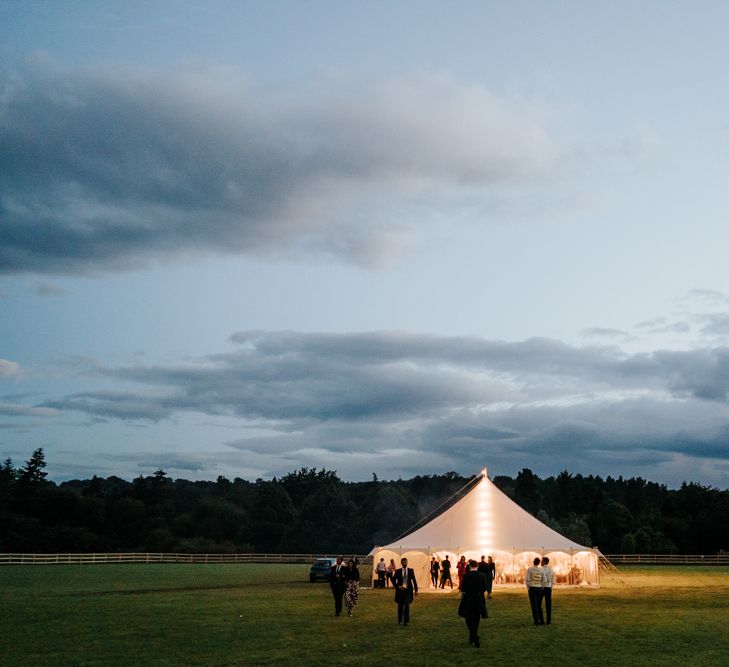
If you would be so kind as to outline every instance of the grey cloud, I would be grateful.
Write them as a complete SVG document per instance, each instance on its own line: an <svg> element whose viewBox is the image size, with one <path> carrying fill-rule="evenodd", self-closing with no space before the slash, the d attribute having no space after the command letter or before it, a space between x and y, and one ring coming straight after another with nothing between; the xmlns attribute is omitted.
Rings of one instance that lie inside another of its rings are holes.
<svg viewBox="0 0 729 667"><path fill-rule="evenodd" d="M157 421L172 416L173 410L167 406L168 400L163 397L151 397L127 392L97 391L70 395L62 398L44 402L40 408L49 408L60 411L66 411L70 410L82 412L96 418L114 418L128 420L142 420Z"/></svg>
<svg viewBox="0 0 729 667"><path fill-rule="evenodd" d="M698 318L703 324L701 328L701 333L710 336L725 336L729 335L729 313L708 313L698 316Z"/></svg>
<svg viewBox="0 0 729 667"><path fill-rule="evenodd" d="M47 403L51 407L63 407L111 417L157 419L169 416L172 411L195 411L214 415L231 414L246 418L288 422L294 424L313 421L403 418L403 415L452 406L488 397L488 388L473 380L464 379L458 371L412 367L403 361L374 364L351 361L347 363L311 352L271 357L257 350L214 356L197 365L122 368L108 371L110 376L147 385L169 388L167 393L141 397L126 393L86 393Z"/></svg>
<svg viewBox="0 0 729 667"><path fill-rule="evenodd" d="M689 395L700 399L725 402L729 399L729 348L709 348L689 351L658 351L648 355L637 355L625 363L625 369L628 374L641 377L652 376L661 381L668 390L679 396Z"/></svg>
<svg viewBox="0 0 729 667"><path fill-rule="evenodd" d="M34 407L21 404L4 404L0 403L0 415L12 417L21 417L38 416L43 417L56 416L59 412L49 407Z"/></svg>
<svg viewBox="0 0 729 667"><path fill-rule="evenodd" d="M660 329L666 326L668 320L664 317L660 317L649 320L643 321L635 325L635 328L640 329L654 330L654 329L658 328Z"/></svg>
<svg viewBox="0 0 729 667"><path fill-rule="evenodd" d="M623 453L634 474L645 474L651 465L675 467L676 456L698 462L727 459L726 437L729 432L729 347L628 355L613 347L575 347L543 338L511 343L474 338L419 335L397 332L318 334L255 331L234 334L237 350L178 364L94 369L103 379L140 385L140 392L86 392L49 401L38 407L81 411L94 417L141 422L165 420L187 413L200 413L257 430L236 439L226 438L227 449L249 461L251 469L279 472L314 463L356 471L357 461L372 461L373 471L407 469L408 455L431 470L479 468L486 461L500 470L513 470L515 460L535 469L574 468L582 461L597 461L610 471L617 453Z"/></svg>
<svg viewBox="0 0 729 667"><path fill-rule="evenodd" d="M694 288L687 293L681 300L681 301L690 303L699 301L722 306L729 306L729 296L722 292L714 289Z"/></svg>
<svg viewBox="0 0 729 667"><path fill-rule="evenodd" d="M257 87L239 73L206 71L153 75L97 70L70 70L43 63L0 80L0 272L81 273L134 268L154 260L204 252L261 254L325 252L364 265L385 261L406 231L390 221L403 204L426 203L433 193L446 200L464 189L532 180L543 176L552 159L553 148L536 110L524 104L499 99L484 89L435 76L353 84L334 80L304 86L292 93Z"/></svg>
<svg viewBox="0 0 729 667"><path fill-rule="evenodd" d="M385 424L369 423L348 423L335 423L313 424L304 431L281 433L265 436L243 438L225 443L229 447L238 450L263 454L292 454L305 450L324 449L331 453L355 452L374 454L384 449L405 448L408 444L407 436L396 431Z"/></svg>
<svg viewBox="0 0 729 667"><path fill-rule="evenodd" d="M677 334L686 334L691 332L692 328L690 323L686 320L676 321L672 322L662 317L640 323L635 326L636 329L640 329L652 334L668 333Z"/></svg>
<svg viewBox="0 0 729 667"><path fill-rule="evenodd" d="M11 430L17 433L26 433L37 427L39 425L36 423L32 423L14 422L12 423L0 423L0 429L9 431Z"/></svg>
<svg viewBox="0 0 729 667"><path fill-rule="evenodd" d="M194 411L214 415L234 415L248 419L260 419L295 429L301 424L329 421L401 420L409 416L505 403L515 405L548 402L567 404L586 401L606 393L648 392L724 402L729 394L729 348L676 352L667 351L627 356L616 348L574 347L544 338L512 343L479 339L378 332L358 334L299 334L292 332L240 332L232 339L241 346L238 351L215 355L187 364L94 369L102 375L155 388L152 394L89 392L46 403L48 407L75 409L99 416L158 420L180 411Z"/></svg>
<svg viewBox="0 0 729 667"><path fill-rule="evenodd" d="M670 462L677 454L693 460L727 460L726 434L729 423L724 411L709 402L665 401L643 398L610 402L599 401L560 407L536 407L524 406L472 415L464 421L463 414L451 417L425 428L422 435L424 449L444 449L476 466L479 460L486 460L502 469L513 469L512 461L517 460L534 469L554 470L555 461L572 471L581 469L594 473L602 466L614 471L616 463L620 463L621 474L642 468L641 475L651 466ZM494 438L490 433L510 432L510 439Z"/></svg>
<svg viewBox="0 0 729 667"><path fill-rule="evenodd" d="M593 327L581 330L583 335L589 337L618 338L623 338L627 336L626 332L621 330L610 328Z"/></svg>
<svg viewBox="0 0 729 667"><path fill-rule="evenodd" d="M473 337L445 337L397 332L374 332L346 334L301 334L294 332L262 332L253 331L236 333L230 338L233 342L255 351L263 358L310 358L340 361L347 364L364 364L412 363L422 366L432 365L469 370L501 372L514 376L525 375L559 375L575 377L594 375L596 370L619 372L617 362L623 357L616 348L598 347L575 348L554 339L534 338L516 343L481 339Z"/></svg>

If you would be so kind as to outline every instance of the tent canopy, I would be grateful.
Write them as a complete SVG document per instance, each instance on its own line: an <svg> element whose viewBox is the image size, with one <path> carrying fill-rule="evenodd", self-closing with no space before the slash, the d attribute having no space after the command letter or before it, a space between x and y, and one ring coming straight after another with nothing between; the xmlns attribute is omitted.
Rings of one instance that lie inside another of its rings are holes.
<svg viewBox="0 0 729 667"><path fill-rule="evenodd" d="M424 525L401 537L388 545L373 549L375 562L384 557L387 563L391 557L398 563L400 557L407 554L412 566L417 564L422 576L428 577L429 563L431 555L441 559L448 555L453 564L461 556L479 559L481 555L492 555L497 564L497 583L519 583L534 557L548 555L560 583L598 584L598 551L575 542L555 531L524 510L493 484L484 469L471 488L460 500Z"/></svg>

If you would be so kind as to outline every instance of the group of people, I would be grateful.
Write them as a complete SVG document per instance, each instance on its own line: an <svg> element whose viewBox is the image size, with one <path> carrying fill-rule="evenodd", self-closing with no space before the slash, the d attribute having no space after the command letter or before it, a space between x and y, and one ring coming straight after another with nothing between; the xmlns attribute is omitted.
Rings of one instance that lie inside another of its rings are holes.
<svg viewBox="0 0 729 667"><path fill-rule="evenodd" d="M552 601L551 594L555 579L555 572L549 565L549 557L534 558L532 566L527 569L525 577L525 582L528 592L534 626L551 624ZM541 605L544 601L544 611Z"/></svg>
<svg viewBox="0 0 729 667"><path fill-rule="evenodd" d="M380 558L375 570L377 577L377 581L375 585L378 588L384 588L393 585L392 583L394 574L397 568L394 559L390 559L390 563L386 565L384 558Z"/></svg>
<svg viewBox="0 0 729 667"><path fill-rule="evenodd" d="M441 562L434 556L431 557L430 568L431 581L434 588L444 588L447 582L452 590L453 588L453 582L451 574L451 563L448 556L447 554ZM476 569L485 576L486 586L486 592L489 599L492 597L492 589L495 578L496 567L492 557L489 554L488 559L482 554L480 562L476 562ZM456 565L458 581L458 590L462 592L462 584L464 576L469 569L470 561L467 563L465 555L462 555Z"/></svg>
<svg viewBox="0 0 729 667"><path fill-rule="evenodd" d="M475 647L481 647L478 632L481 618L488 618L486 599L492 599L492 588L495 577L495 564L491 556L487 558L482 555L480 562L473 559L467 561L462 555L456 566L458 577L458 589L461 594L458 613L465 621L468 631L470 644ZM408 566L408 559L402 557L400 567L396 567L392 558L389 567L381 558L375 569L381 587L392 585L395 590L398 624L406 627L410 621L410 606L418 592L418 585L414 570ZM551 624L551 594L555 579L555 572L549 565L549 557L535 558L532 566L527 569L525 577L534 625ZM348 611L348 616L352 616L357 605L360 575L356 559L350 559L345 566L342 557L338 557L330 572L329 580L335 603L335 615L341 616L343 599ZM448 582L453 589L450 556L446 555L441 562L433 555L430 565L430 574L433 587L442 589Z"/></svg>
<svg viewBox="0 0 729 667"><path fill-rule="evenodd" d="M360 577L357 559L350 559L345 566L341 555L330 569L329 581L335 604L335 615L340 616L342 612L342 604L343 600L347 608L348 616L353 616L355 610L358 604L359 592L359 585Z"/></svg>
<svg viewBox="0 0 729 667"><path fill-rule="evenodd" d="M401 558L401 568L394 567L394 560L391 559L391 569L384 565L384 559L381 560L376 569L379 581L389 582L395 589L395 600L398 605L398 623L407 626L410 620L409 607L418 591L418 585L413 569L407 566L408 562L406 558ZM336 616L340 616L342 612L342 600L346 606L349 617L353 615L358 603L359 582L360 577L356 559L350 559L346 565L340 555L330 570L329 582L334 599Z"/></svg>

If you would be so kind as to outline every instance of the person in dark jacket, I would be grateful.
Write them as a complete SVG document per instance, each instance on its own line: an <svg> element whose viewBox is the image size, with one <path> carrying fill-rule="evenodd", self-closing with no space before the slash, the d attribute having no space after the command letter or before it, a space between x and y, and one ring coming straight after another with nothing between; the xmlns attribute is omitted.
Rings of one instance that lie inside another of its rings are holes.
<svg viewBox="0 0 729 667"><path fill-rule="evenodd" d="M329 579L330 586L335 604L335 615L340 617L342 610L342 600L347 584L347 568L343 563L343 557L337 557L335 565L331 567Z"/></svg>
<svg viewBox="0 0 729 667"><path fill-rule="evenodd" d="M418 586L413 569L407 567L408 563L407 558L401 558L401 568L398 568L393 575L393 584L395 588L395 600L398 606L398 623L407 626L410 619L409 607L418 591Z"/></svg>
<svg viewBox="0 0 729 667"><path fill-rule="evenodd" d="M439 576L440 564L436 557L432 555L431 559L430 568L431 581L434 588L438 589Z"/></svg>
<svg viewBox="0 0 729 667"><path fill-rule="evenodd" d="M459 616L463 617L469 632L469 643L476 647L480 647L480 640L478 631L481 618L487 618L487 611L485 599L486 585L486 578L484 574L478 571L478 564L475 560L471 560L467 571L463 576L461 589L462 593L458 611Z"/></svg>
<svg viewBox="0 0 729 667"><path fill-rule="evenodd" d="M444 589L446 581L450 583L450 588L453 589L453 584L451 576L451 563L447 554L441 564L441 583L440 588Z"/></svg>
<svg viewBox="0 0 729 667"><path fill-rule="evenodd" d="M493 582L495 566L490 555L487 563L485 556L481 555L481 560L478 565L478 571L485 575L487 596L490 600Z"/></svg>

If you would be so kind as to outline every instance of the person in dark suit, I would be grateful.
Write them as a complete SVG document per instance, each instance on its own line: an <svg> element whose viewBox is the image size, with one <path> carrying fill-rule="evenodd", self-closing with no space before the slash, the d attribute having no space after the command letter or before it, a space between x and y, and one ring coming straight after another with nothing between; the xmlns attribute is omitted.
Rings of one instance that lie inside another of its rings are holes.
<svg viewBox="0 0 729 667"><path fill-rule="evenodd" d="M488 599L492 599L492 587L496 579L496 565L491 555L489 554L487 563L490 569L490 577L487 576L487 595Z"/></svg>
<svg viewBox="0 0 729 667"><path fill-rule="evenodd" d="M407 567L408 562L406 558L401 558L401 567L396 570L393 576L393 584L395 588L395 600L398 606L398 623L407 626L409 622L410 618L409 608L414 596L418 591L418 586L413 569Z"/></svg>
<svg viewBox="0 0 729 667"><path fill-rule="evenodd" d="M484 574L486 583L486 591L488 597L490 600L493 581L493 575L494 571L493 568L494 564L491 556L489 556L489 562L487 562L484 555L482 555L481 560L478 565L478 572Z"/></svg>
<svg viewBox="0 0 729 667"><path fill-rule="evenodd" d="M335 604L335 615L340 617L342 610L342 600L347 584L348 572L347 568L343 563L343 557L337 557L335 565L331 567L330 572L329 581Z"/></svg>
<svg viewBox="0 0 729 667"><path fill-rule="evenodd" d="M549 565L549 558L545 556L542 558L541 563L545 578L545 582L542 591L542 595L545 606L546 616L546 624L551 624L551 610L552 612L551 595L555 580L555 574L553 569Z"/></svg>
<svg viewBox="0 0 729 667"><path fill-rule="evenodd" d="M430 566L430 571L432 586L437 589L439 580L439 576L440 564L436 557L432 555Z"/></svg>
<svg viewBox="0 0 729 667"><path fill-rule="evenodd" d="M451 569L451 563L447 554L441 564L441 584L440 588L443 589L447 580L448 581L452 590L453 588L453 584L450 571Z"/></svg>
<svg viewBox="0 0 729 667"><path fill-rule="evenodd" d="M487 609L484 594L486 590L486 576L478 568L478 563L474 560L470 560L467 571L464 575L461 588L462 594L457 614L464 618L469 632L469 643L476 647L480 647L480 642L478 631L481 618L487 618Z"/></svg>

